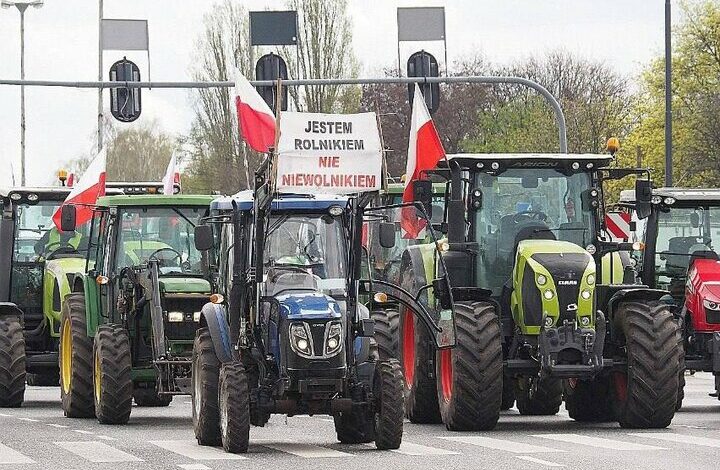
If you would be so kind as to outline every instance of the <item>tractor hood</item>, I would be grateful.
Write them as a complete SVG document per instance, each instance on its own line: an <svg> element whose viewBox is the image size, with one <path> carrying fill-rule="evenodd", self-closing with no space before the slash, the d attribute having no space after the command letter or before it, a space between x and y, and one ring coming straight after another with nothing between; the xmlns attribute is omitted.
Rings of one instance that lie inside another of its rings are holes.
<svg viewBox="0 0 720 470"><path fill-rule="evenodd" d="M161 291L165 293L193 293L210 294L211 288L209 281L201 278L183 277L162 277L159 279Z"/></svg>
<svg viewBox="0 0 720 470"><path fill-rule="evenodd" d="M310 293L294 293L278 296L277 299L281 306L281 316L289 320L308 320L339 319L341 316L341 310L339 304L332 297L316 292Z"/></svg>
<svg viewBox="0 0 720 470"><path fill-rule="evenodd" d="M693 264L693 269L694 273L691 273L691 278L699 295L704 299L720 303L720 261L705 259L696 259Z"/></svg>

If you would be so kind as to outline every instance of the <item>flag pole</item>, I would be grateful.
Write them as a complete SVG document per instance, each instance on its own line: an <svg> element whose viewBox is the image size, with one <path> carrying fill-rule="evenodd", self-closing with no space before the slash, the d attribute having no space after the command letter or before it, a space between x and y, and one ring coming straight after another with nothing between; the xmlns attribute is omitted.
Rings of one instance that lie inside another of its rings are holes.
<svg viewBox="0 0 720 470"><path fill-rule="evenodd" d="M276 107L275 112L276 122L275 143L275 147L271 155L272 167L272 182L270 183L275 193L276 185L278 158L278 150L280 135L281 109L282 109L282 79L278 77L276 85Z"/></svg>

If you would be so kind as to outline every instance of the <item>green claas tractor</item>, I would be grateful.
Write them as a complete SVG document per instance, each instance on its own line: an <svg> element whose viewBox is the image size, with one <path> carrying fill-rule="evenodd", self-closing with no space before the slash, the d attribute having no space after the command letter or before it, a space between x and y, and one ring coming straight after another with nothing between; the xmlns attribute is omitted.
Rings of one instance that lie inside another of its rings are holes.
<svg viewBox="0 0 720 470"><path fill-rule="evenodd" d="M208 212L212 197L199 195L119 195L102 197L98 200L89 229L89 246L83 271L72 278L71 291L63 300L60 329L59 368L63 412L69 417L96 417L101 424L120 424L128 422L133 398L138 406L167 406L175 395L190 393L190 370L193 340L199 324L201 307L210 299L212 282L206 277L208 256L194 249L194 228ZM62 230L71 230L75 224L75 206L65 205L62 211Z"/></svg>
<svg viewBox="0 0 720 470"><path fill-rule="evenodd" d="M546 415L557 413L564 399L571 418L580 421L618 421L623 427L650 428L666 427L674 416L680 363L679 329L663 299L667 291L634 284L632 272L613 255L633 248L631 243L609 241L604 223L603 181L635 175L644 217L649 213L650 185L646 170L613 168L611 155L529 154L469 154L449 156L440 168L428 172L433 178L442 177L448 182L442 226L446 236L440 243L456 303L457 346L450 351L432 351L413 325L400 314L396 328L406 383L408 417L427 422L441 419L450 430L481 430L494 428L502 408L507 408L514 396L521 414ZM407 246L401 267L402 284L410 291L437 269L436 258L428 255L429 244ZM415 197L429 212L433 211L431 182L414 182Z"/></svg>

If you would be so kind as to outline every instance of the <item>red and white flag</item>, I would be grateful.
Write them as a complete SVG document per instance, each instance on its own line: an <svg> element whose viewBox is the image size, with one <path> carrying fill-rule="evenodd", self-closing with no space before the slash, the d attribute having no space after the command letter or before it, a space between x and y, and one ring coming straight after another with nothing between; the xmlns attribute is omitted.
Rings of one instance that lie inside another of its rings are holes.
<svg viewBox="0 0 720 470"><path fill-rule="evenodd" d="M170 195L174 194L174 190L175 184L179 184L180 180L180 175L177 166L176 156L174 152L172 155L164 176L162 180L163 186L163 194Z"/></svg>
<svg viewBox="0 0 720 470"><path fill-rule="evenodd" d="M235 103L237 111L240 134L247 144L256 151L266 153L275 145L276 123L274 113L249 82L241 73L236 76L235 97Z"/></svg>
<svg viewBox="0 0 720 470"><path fill-rule="evenodd" d="M434 125L422 94L416 84L414 94L406 172L405 188L403 194L402 202L413 202L414 198L413 191L413 183L420 178L422 172L434 168L441 159L445 157L445 153L437 131ZM403 238L410 239L417 238L425 227L426 222L417 218L414 207L403 207L401 215L401 226L403 233Z"/></svg>
<svg viewBox="0 0 720 470"><path fill-rule="evenodd" d="M107 153L105 148L102 148L87 168L79 181L76 181L70 193L65 200L63 204L71 204L76 206L76 225L79 226L89 221L92 217L92 207L97 203L97 199L105 194L106 172L106 163ZM61 206L56 211L53 216L53 221L56 227L60 230L61 224Z"/></svg>

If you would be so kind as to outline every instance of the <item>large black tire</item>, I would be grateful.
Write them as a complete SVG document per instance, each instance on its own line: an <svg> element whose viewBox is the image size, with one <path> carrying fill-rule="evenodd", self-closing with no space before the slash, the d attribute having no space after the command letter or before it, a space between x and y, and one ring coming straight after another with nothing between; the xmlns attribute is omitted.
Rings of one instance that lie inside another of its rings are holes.
<svg viewBox="0 0 720 470"><path fill-rule="evenodd" d="M592 380L567 379L563 382L565 406L571 419L580 422L606 422L614 420L611 399L611 394L610 381L609 377L598 377Z"/></svg>
<svg viewBox="0 0 720 470"><path fill-rule="evenodd" d="M400 364L396 359L389 359L385 361L380 361L376 365L373 388L375 403L374 430L376 447L381 450L398 449L402 442L404 411L403 382L402 372Z"/></svg>
<svg viewBox="0 0 720 470"><path fill-rule="evenodd" d="M625 339L627 355L627 371L614 374L614 406L618 422L625 428L663 428L669 425L674 415L678 399L680 360L680 333L677 323L665 304L653 302L629 301L620 303L615 315L616 323Z"/></svg>
<svg viewBox="0 0 720 470"><path fill-rule="evenodd" d="M131 352L128 332L122 326L109 324L100 326L97 331L95 339L93 352L94 364L94 383L95 413L98 420L101 424L124 424L128 422L131 413L133 394Z"/></svg>
<svg viewBox="0 0 720 470"><path fill-rule="evenodd" d="M505 376L503 378L503 386L501 408L502 411L506 411L510 409L514 406L516 400L515 397L514 381L511 377Z"/></svg>
<svg viewBox="0 0 720 470"><path fill-rule="evenodd" d="M392 309L385 310L381 309L371 311L371 318L375 321L374 330L374 340L377 350L379 360L386 360L390 358L394 358L399 359L399 312Z"/></svg>
<svg viewBox="0 0 720 470"><path fill-rule="evenodd" d="M532 415L541 416L554 415L558 413L562 402L562 380L549 378L543 379L521 377L515 381L515 394L518 409L521 415ZM533 381L538 381L534 391L533 390Z"/></svg>
<svg viewBox="0 0 720 470"><path fill-rule="evenodd" d="M494 428L499 418L503 392L503 361L500 326L493 304L485 302L455 302L455 315L457 343L454 349L438 352L437 368L438 386L438 398L443 421L448 429L454 431L468 431L489 430Z"/></svg>
<svg viewBox="0 0 720 470"><path fill-rule="evenodd" d="M221 431L222 445L226 452L235 453L247 453L249 444L250 414L249 404L250 400L247 375L243 366L240 362L231 362L223 365L220 372L219 383L219 404Z"/></svg>
<svg viewBox="0 0 720 470"><path fill-rule="evenodd" d="M58 386L60 380L58 371L52 371L54 372L36 373L27 373L27 384L31 386Z"/></svg>
<svg viewBox="0 0 720 470"><path fill-rule="evenodd" d="M371 411L368 406L354 406L350 412L345 412L334 415L334 421L335 429L338 441L344 444L355 444L368 443L375 440L374 415Z"/></svg>
<svg viewBox="0 0 720 470"><path fill-rule="evenodd" d="M194 432L199 445L218 446L222 444L220 429L220 417L218 408L220 363L216 355L211 337L207 328L201 328L197 330L192 352L192 412Z"/></svg>
<svg viewBox="0 0 720 470"><path fill-rule="evenodd" d="M171 395L161 395L157 394L154 388L135 388L133 392L133 398L138 407L168 407L174 397Z"/></svg>
<svg viewBox="0 0 720 470"><path fill-rule="evenodd" d="M25 345L21 320L15 316L0 317L0 408L19 407L23 404L26 379L26 366Z"/></svg>
<svg viewBox="0 0 720 470"><path fill-rule="evenodd" d="M62 408L65 416L72 418L91 418L95 416L93 389L93 339L87 335L86 315L84 293L71 293L65 297L62 305L61 334L59 352L60 386L61 390Z"/></svg>

